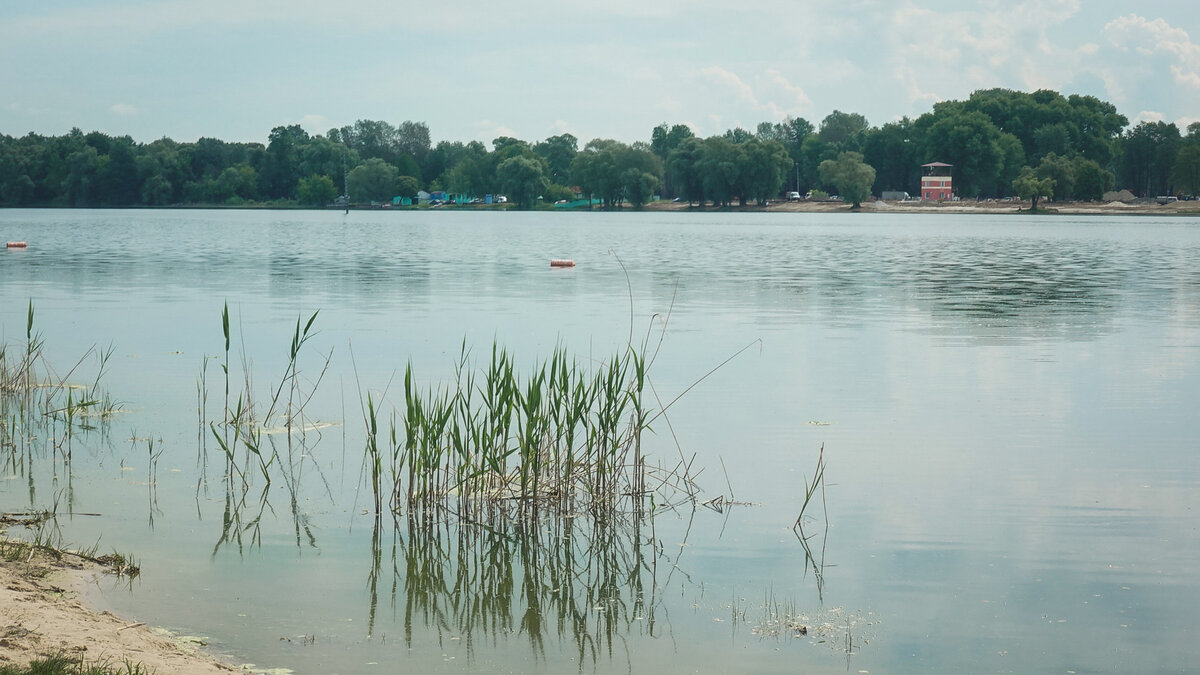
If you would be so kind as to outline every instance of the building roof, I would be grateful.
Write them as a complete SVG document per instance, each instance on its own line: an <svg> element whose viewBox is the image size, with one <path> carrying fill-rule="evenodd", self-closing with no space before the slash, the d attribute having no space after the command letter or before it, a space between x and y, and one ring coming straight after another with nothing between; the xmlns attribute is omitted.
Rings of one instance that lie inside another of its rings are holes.
<svg viewBox="0 0 1200 675"><path fill-rule="evenodd" d="M938 162L931 162L933 163L923 164L922 167L951 167L954 165Z"/></svg>

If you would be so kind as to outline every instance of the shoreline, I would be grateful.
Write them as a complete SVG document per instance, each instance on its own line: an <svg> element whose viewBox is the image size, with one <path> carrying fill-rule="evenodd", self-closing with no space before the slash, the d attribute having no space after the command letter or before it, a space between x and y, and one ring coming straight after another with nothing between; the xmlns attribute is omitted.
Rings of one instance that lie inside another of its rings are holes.
<svg viewBox="0 0 1200 675"><path fill-rule="evenodd" d="M679 212L693 214L752 213L852 213L991 214L1034 215L1044 216L1069 215L1200 216L1200 201L1178 201L1169 203L1067 202L1045 204L1036 211L1030 210L1026 202L993 200L989 201L928 202L916 201L865 201L857 211L842 201L802 202L773 201L764 207L750 202L745 206L694 206L686 202L660 201L647 203L640 211L626 204L617 209L583 208L562 209L547 204L527 211L519 211L510 204L476 205L400 206L350 206L351 212L391 212L404 213L434 211L491 213L502 212L537 213L602 213L606 214L650 212L658 213ZM69 207L45 205L17 207L0 207L0 212L13 208L40 210L50 209L87 211L96 210L180 211L203 210L226 211L311 211L332 212L343 211L345 207L316 207L287 204L262 203L237 205L205 204L142 206Z"/></svg>
<svg viewBox="0 0 1200 675"><path fill-rule="evenodd" d="M108 611L99 611L86 603L87 589L109 574L104 567L68 552L49 551L18 540L0 538L6 549L0 559L0 666L26 667L34 659L59 656L120 669L127 665L140 666L148 673L176 673L184 675L218 675L245 671L201 650L201 644L172 636L166 631L124 619Z"/></svg>
<svg viewBox="0 0 1200 675"><path fill-rule="evenodd" d="M1200 216L1200 202L1178 201L1162 205L1155 203L1130 204L1119 202L1068 202L1045 204L1036 211L1029 210L1027 202L1011 201L963 201L951 202L889 201L876 200L863 202L859 210L852 210L848 204L838 201L771 202L766 206L755 205L723 207L691 207L685 202L652 202L643 210L658 212L715 213L733 212L746 213L754 212L769 213L831 213L944 214L998 214L1051 216L1058 215L1095 215Z"/></svg>

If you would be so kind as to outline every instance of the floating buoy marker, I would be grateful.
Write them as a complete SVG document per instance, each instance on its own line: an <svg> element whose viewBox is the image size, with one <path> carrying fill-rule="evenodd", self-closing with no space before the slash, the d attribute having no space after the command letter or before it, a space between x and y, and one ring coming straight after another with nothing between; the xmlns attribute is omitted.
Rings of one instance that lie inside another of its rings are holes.
<svg viewBox="0 0 1200 675"><path fill-rule="evenodd" d="M553 259L549 262L551 267L575 267L575 261L570 259Z"/></svg>

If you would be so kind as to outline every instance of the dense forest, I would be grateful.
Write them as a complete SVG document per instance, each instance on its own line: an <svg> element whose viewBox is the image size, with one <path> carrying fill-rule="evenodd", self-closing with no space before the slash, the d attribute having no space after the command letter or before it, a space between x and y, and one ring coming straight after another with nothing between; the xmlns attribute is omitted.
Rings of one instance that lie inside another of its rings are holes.
<svg viewBox="0 0 1200 675"><path fill-rule="evenodd" d="M165 138L149 143L74 129L62 136L0 136L0 206L16 206L329 205L346 192L351 203L389 202L396 196L413 198L421 190L471 197L502 193L520 207L584 196L606 206L642 205L656 197L719 205L764 203L790 191L848 192L857 181L863 192L852 200L890 190L919 194L920 165L935 160L953 165L955 192L964 199L1010 196L1029 183L1051 200L1095 200L1114 187L1145 196L1200 193L1200 122L1182 132L1173 123L1143 122L1134 126L1111 104L1091 96L995 89L976 91L967 100L938 102L929 113L872 127L863 115L834 111L816 126L801 117L759 124L753 131L737 128L709 138L697 138L687 125L665 123L652 129L648 143L593 139L579 149L578 139L567 133L532 143L507 136L495 139L490 150L481 142L432 142L426 123L407 121L397 125L367 119L314 137L295 124L272 129L266 143L235 143L209 138L184 143Z"/></svg>

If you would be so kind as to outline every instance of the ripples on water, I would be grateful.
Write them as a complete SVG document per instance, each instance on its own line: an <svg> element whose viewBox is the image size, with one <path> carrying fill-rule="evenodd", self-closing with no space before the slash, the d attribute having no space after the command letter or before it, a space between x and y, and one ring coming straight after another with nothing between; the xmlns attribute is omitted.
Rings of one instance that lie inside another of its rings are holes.
<svg viewBox="0 0 1200 675"><path fill-rule="evenodd" d="M131 592L105 595L112 607L191 632L208 631L215 643L247 660L361 673L384 661L429 670L655 671L710 666L718 671L1025 672L1186 672L1200 657L1191 627L1200 598L1195 512L1200 508L1200 416L1200 226L1196 219L866 215L315 213L172 211L0 211L0 238L28 240L29 250L0 254L0 318L5 342L23 341L26 302L33 298L47 342L63 360L110 340L119 347L109 382L130 410L103 439L82 440L73 465L76 509L103 511L104 544L138 552L144 576ZM496 339L529 361L561 344L584 359L619 347L630 333L630 298L636 336L671 313L654 383L666 401L738 349L762 340L684 397L648 444L659 457L696 456L709 496L728 491L754 505L660 516L644 529L567 528L560 520L524 529L397 526L381 533L360 515L358 387L382 392L411 358L424 382L446 381L463 339L482 352ZM197 463L196 380L204 356L221 352L220 307L228 301L254 376L267 380L279 372L295 319L320 309L315 352L334 356L312 414L335 423L312 447L292 448L291 477L231 512L218 473ZM819 590L793 531L804 480L825 443L830 529L822 535L823 585ZM832 642L774 635L782 609L797 615L830 617L864 631L849 657ZM30 471L46 484L11 479L0 485L0 508L37 507L58 488L61 466L41 457ZM142 481L144 446L124 439L152 434L164 438L157 479ZM97 524L66 520L67 538L94 542ZM471 577L480 560L499 561L512 577ZM576 258L575 270L549 270L553 257ZM549 577L580 581L557 592Z"/></svg>

